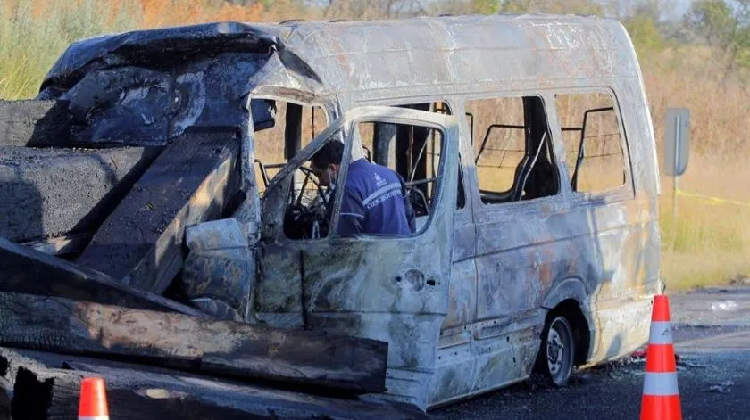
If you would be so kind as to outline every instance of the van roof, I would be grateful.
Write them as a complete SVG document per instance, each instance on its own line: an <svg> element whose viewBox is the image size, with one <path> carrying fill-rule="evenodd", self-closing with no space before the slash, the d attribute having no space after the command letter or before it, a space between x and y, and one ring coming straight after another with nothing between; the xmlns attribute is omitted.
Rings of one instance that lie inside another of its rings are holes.
<svg viewBox="0 0 750 420"><path fill-rule="evenodd" d="M197 51L254 52L277 55L278 60L268 60L265 70L254 76L256 85L279 86L321 96L349 93L353 100L379 98L381 91L401 88L404 97L435 94L436 89L445 93L520 88L525 84L551 88L559 84L593 85L594 80L639 77L639 70L631 42L623 26L615 20L569 15L472 15L468 16L430 17L391 21L284 22L276 24L260 23L221 22L172 28L136 31L87 39L71 45L49 72L43 85L73 86L85 72L102 64L164 58L171 53L189 55Z"/></svg>
<svg viewBox="0 0 750 420"><path fill-rule="evenodd" d="M301 56L321 78L324 85L337 91L352 90L368 91L401 86L413 94L419 94L420 88L446 87L455 86L464 91L468 89L484 90L498 84L518 83L525 79L540 80L552 85L556 79L573 80L637 76L637 67L629 53L632 47L621 25L615 21L575 16L501 16L470 16L416 19L407 21L320 23L297 24L284 42Z"/></svg>

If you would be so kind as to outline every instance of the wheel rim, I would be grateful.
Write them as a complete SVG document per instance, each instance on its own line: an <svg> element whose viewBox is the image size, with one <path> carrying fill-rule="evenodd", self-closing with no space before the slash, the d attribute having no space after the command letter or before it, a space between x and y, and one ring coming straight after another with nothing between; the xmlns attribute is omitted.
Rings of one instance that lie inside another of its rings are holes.
<svg viewBox="0 0 750 420"><path fill-rule="evenodd" d="M547 365L550 375L555 383L559 384L566 381L572 366L572 338L569 329L562 320L556 319L550 327L547 335L546 346Z"/></svg>

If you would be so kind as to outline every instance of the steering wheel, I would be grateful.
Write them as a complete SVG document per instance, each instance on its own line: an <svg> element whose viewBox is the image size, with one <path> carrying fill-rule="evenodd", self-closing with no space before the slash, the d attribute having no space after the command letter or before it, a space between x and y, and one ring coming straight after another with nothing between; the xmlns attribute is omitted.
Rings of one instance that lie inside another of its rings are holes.
<svg viewBox="0 0 750 420"><path fill-rule="evenodd" d="M316 178L310 168L302 167L297 168L306 175L305 176L304 181L296 200L296 204L300 204L306 187L309 181L312 181L315 186L316 186L319 198L320 198L324 205L328 206L328 202L323 191L322 187L318 181L316 181Z"/></svg>
<svg viewBox="0 0 750 420"><path fill-rule="evenodd" d="M309 168L300 167L298 169L304 173L305 177L301 188L298 195L294 197L291 192L289 201L284 218L284 231L287 237L294 239L310 239L316 237L327 237L329 225L328 214L329 201L325 194L321 185L316 180L312 172ZM306 207L302 202L305 190L309 182L313 182L317 189L317 198Z"/></svg>
<svg viewBox="0 0 750 420"><path fill-rule="evenodd" d="M415 216L420 217L429 214L429 204L427 199L423 192L419 188L415 188L415 186L407 186L407 190L410 197Z"/></svg>

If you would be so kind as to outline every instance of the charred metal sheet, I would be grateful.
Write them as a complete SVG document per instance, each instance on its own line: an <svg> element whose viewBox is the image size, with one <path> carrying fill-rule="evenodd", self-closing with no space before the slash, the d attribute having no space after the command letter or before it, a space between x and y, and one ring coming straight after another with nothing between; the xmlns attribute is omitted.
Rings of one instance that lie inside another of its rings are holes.
<svg viewBox="0 0 750 420"><path fill-rule="evenodd" d="M261 267L260 275L257 282L255 292L255 311L261 320L273 326L288 328L304 328L304 320L301 257L299 253L288 254L281 252L282 248L275 245L262 247L259 263Z"/></svg>
<svg viewBox="0 0 750 420"><path fill-rule="evenodd" d="M283 41L311 66L319 76L325 89L317 94L350 92L363 99L371 99L397 88L406 96L463 93L468 85L478 89L500 84L517 86L526 82L554 84L562 80L581 80L577 84L583 85L589 80L598 78L635 77L638 71L634 61L621 49L630 42L617 21L568 16L462 16L443 18L428 18L405 21L377 22L297 22L289 25L292 29ZM491 65L499 62L506 63L502 66Z"/></svg>
<svg viewBox="0 0 750 420"><path fill-rule="evenodd" d="M189 251L184 263L180 284L180 291L191 302L206 312L222 318L243 322L250 318L248 303L253 301L253 295L255 272L255 261L245 235L236 219L222 219L191 226L186 229L186 243Z"/></svg>
<svg viewBox="0 0 750 420"><path fill-rule="evenodd" d="M13 417L27 419L52 417L52 413L58 417L77 418L80 380L83 375L96 375L106 379L108 395L112 398L109 410L112 418L150 419L171 419L236 420L252 418L267 419L326 419L393 420L430 420L429 415L407 405L347 395L311 395L300 390L286 390L264 384L241 382L176 370L101 359L88 358L37 351L0 348L0 365L4 366L0 383L0 404L7 393L7 419L11 418L11 397L17 397L13 404ZM0 413L6 408L0 405Z"/></svg>
<svg viewBox="0 0 750 420"><path fill-rule="evenodd" d="M172 64L172 68L157 70L132 65L122 68L103 68L89 71L74 85L58 96L51 96L69 101L72 124L72 143L136 144L141 145L165 144L171 138L181 135L190 127L203 128L240 128L248 117L243 98L248 89L247 80L262 64L266 56L255 54L228 54L217 58L206 58L202 60L183 64ZM273 125L268 104L263 102L251 103L256 130ZM44 92L39 97L50 96Z"/></svg>
<svg viewBox="0 0 750 420"><path fill-rule="evenodd" d="M200 25L183 28L133 32L84 40L74 44L63 54L50 71L42 85L38 98L66 100L70 102L73 141L77 143L105 143L151 145L167 143L170 138L180 135L189 127L240 127L247 118L244 97L250 89L249 80L268 60L272 50L285 59L299 65L300 61L279 47L270 27L262 30L238 23ZM250 104L256 130L273 124L268 105L262 102Z"/></svg>
<svg viewBox="0 0 750 420"><path fill-rule="evenodd" d="M78 259L78 263L110 275L133 287L158 293L163 293L180 270L184 261L182 245L186 226L219 218L239 189L239 142L233 132L216 130L211 133L191 133L181 137L165 149L107 218Z"/></svg>
<svg viewBox="0 0 750 420"><path fill-rule="evenodd" d="M0 236L15 242L29 242L79 233L90 234L97 229L137 180L160 153L162 148L144 147L113 148L98 150L32 148L12 146L0 146Z"/></svg>

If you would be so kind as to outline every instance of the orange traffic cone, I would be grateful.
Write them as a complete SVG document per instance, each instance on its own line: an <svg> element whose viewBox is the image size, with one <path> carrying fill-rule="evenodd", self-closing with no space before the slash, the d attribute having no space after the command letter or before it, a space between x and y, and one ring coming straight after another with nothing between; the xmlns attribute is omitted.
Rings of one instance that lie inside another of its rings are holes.
<svg viewBox="0 0 750 420"><path fill-rule="evenodd" d="M97 377L89 377L82 380L80 388L79 411L79 420L109 420L109 415L105 392L105 386L103 378Z"/></svg>
<svg viewBox="0 0 750 420"><path fill-rule="evenodd" d="M679 396L677 374L672 335L669 302L667 295L656 295L654 301L654 305L650 330L650 336L646 354L646 367L641 410L641 420L682 420Z"/></svg>

